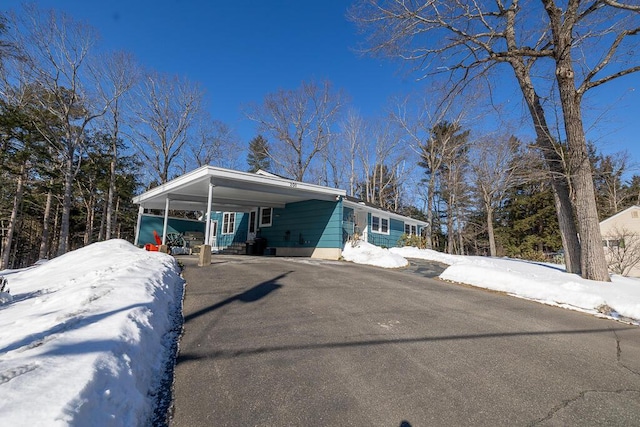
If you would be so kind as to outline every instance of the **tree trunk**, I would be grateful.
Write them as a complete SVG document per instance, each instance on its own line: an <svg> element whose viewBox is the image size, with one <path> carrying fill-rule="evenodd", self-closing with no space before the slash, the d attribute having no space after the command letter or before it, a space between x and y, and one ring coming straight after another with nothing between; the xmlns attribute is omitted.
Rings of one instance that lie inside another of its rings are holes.
<svg viewBox="0 0 640 427"><path fill-rule="evenodd" d="M64 180L64 190L62 210L62 215L60 223L60 230L57 254L57 256L65 254L68 250L70 214L71 210L73 186L73 160L70 155L65 161Z"/></svg>
<svg viewBox="0 0 640 427"><path fill-rule="evenodd" d="M27 172L26 164L23 163L20 169L20 173L18 178L12 211L7 230L7 235L3 246L2 255L2 262L0 266L0 271L9 267L9 263L11 248L13 241L13 236L15 231L18 218L18 212L22 201L24 185L24 182L26 178L26 170Z"/></svg>
<svg viewBox="0 0 640 427"><path fill-rule="evenodd" d="M105 240L109 240L111 238L112 230L112 221L113 201L115 189L116 177L117 148L117 143L114 140L112 148L113 152L113 156L110 163L110 177L108 193L106 213L106 221Z"/></svg>
<svg viewBox="0 0 640 427"><path fill-rule="evenodd" d="M541 150L548 168L551 175L551 186L553 191L560 232L564 250L564 258L567 273L581 274L581 249L570 196L568 180L563 162L558 152L546 121L545 113L539 98L535 90L528 71L521 58L510 61L532 118L536 135L536 146Z"/></svg>
<svg viewBox="0 0 640 427"><path fill-rule="evenodd" d="M86 205L87 211L85 226L85 230L84 235L83 242L85 246L92 243L92 238L94 226L95 206L95 198L92 192Z"/></svg>
<svg viewBox="0 0 640 427"><path fill-rule="evenodd" d="M47 195L43 217L42 234L42 239L40 244L39 253L39 259L47 259L49 252L49 239L50 229L49 225L51 212L52 202L53 197L51 188L53 185L53 178L50 181L50 187L47 193Z"/></svg>
<svg viewBox="0 0 640 427"><path fill-rule="evenodd" d="M454 207L454 197L452 191L448 197L447 216L447 226L448 230L447 237L447 253L454 254L454 247L455 235L453 227L454 227L454 213L453 215L454 210L453 205Z"/></svg>
<svg viewBox="0 0 640 427"><path fill-rule="evenodd" d="M436 181L435 180L435 174L433 172L429 178L428 186L427 203L427 211L426 242L426 249L433 249L432 239L433 229L433 201Z"/></svg>
<svg viewBox="0 0 640 427"><path fill-rule="evenodd" d="M591 167L588 156L580 105L580 96L575 90L572 67L569 54L569 60L562 59L558 61L557 70L557 78L563 112L565 131L567 138L569 157L569 164L572 172L571 179L575 193L576 216L580 238L581 256L581 270L583 278L601 281L610 281L607 264L604 252L598 217Z"/></svg>
<svg viewBox="0 0 640 427"><path fill-rule="evenodd" d="M486 204L485 207L487 210L486 221L487 219L487 231L489 242L490 252L490 256L494 257L498 256L497 255L495 240L495 236L493 222L493 210L490 205Z"/></svg>

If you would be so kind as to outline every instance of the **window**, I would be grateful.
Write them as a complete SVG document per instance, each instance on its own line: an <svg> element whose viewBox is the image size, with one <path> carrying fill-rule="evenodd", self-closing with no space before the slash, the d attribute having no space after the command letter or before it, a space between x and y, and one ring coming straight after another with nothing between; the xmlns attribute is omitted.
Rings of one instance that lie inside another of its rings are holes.
<svg viewBox="0 0 640 427"><path fill-rule="evenodd" d="M624 239L614 239L610 240L604 240L603 242L603 246L610 248L625 248L625 244Z"/></svg>
<svg viewBox="0 0 640 427"><path fill-rule="evenodd" d="M233 234L235 231L235 220L236 214L234 213L230 213L226 212L223 216L223 224L222 233L225 234Z"/></svg>
<svg viewBox="0 0 640 427"><path fill-rule="evenodd" d="M371 230L374 232L385 234L389 234L389 219L387 218L375 216L372 215L371 224Z"/></svg>
<svg viewBox="0 0 640 427"><path fill-rule="evenodd" d="M406 224L405 222L404 227L404 233L407 235L417 235L417 227L416 225Z"/></svg>
<svg viewBox="0 0 640 427"><path fill-rule="evenodd" d="M639 217L638 212L638 211L632 211L631 213L631 217L634 218L638 219L637 218Z"/></svg>
<svg viewBox="0 0 640 427"><path fill-rule="evenodd" d="M257 215L256 211L251 211L249 214L249 233L255 233L256 231L256 215Z"/></svg>
<svg viewBox="0 0 640 427"><path fill-rule="evenodd" d="M261 212L260 219L260 227L269 226L273 225L272 224L273 212L273 208L261 208L260 211Z"/></svg>

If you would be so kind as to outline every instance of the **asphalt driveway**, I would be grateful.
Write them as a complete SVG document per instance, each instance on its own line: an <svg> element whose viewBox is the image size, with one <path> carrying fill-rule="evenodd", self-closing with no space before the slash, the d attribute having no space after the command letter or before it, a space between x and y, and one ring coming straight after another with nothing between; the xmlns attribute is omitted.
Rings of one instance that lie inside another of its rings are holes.
<svg viewBox="0 0 640 427"><path fill-rule="evenodd" d="M388 270L339 262L247 256L215 256L210 267L197 268L194 259L186 259L185 324L175 374L172 426L394 426L469 425L640 425L640 328L473 288L430 279L425 271L437 270L426 265L400 270Z"/></svg>

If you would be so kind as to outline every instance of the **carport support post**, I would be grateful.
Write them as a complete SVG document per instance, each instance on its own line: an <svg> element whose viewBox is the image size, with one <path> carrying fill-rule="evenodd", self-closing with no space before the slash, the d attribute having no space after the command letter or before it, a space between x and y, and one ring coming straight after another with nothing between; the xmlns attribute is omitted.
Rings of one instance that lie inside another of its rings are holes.
<svg viewBox="0 0 640 427"><path fill-rule="evenodd" d="M210 242L211 212L211 208L214 184L210 181L208 191L208 196L206 218L204 246L203 244L200 249L198 262L198 266L202 267L211 264L211 247Z"/></svg>
<svg viewBox="0 0 640 427"><path fill-rule="evenodd" d="M166 244L166 239L168 227L168 216L170 200L169 197L166 197L164 215L163 229L162 240L162 245L165 246Z"/></svg>
<svg viewBox="0 0 640 427"><path fill-rule="evenodd" d="M213 190L214 184L210 181L208 191L208 197L206 217L205 233L205 237L204 241L205 245L210 245L210 241L211 213L211 209Z"/></svg>
<svg viewBox="0 0 640 427"><path fill-rule="evenodd" d="M144 207L140 204L138 211L137 223L135 231L135 235L134 244L136 246L138 246L139 242L139 238L141 225L141 219L144 212Z"/></svg>

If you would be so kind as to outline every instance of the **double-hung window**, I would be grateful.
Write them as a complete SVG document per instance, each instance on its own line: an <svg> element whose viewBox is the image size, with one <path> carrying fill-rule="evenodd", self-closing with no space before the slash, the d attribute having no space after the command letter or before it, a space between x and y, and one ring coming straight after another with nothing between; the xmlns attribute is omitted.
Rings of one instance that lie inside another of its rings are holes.
<svg viewBox="0 0 640 427"><path fill-rule="evenodd" d="M235 213L225 212L223 215L223 222L222 233L225 234L233 234L235 231L235 219L236 215Z"/></svg>
<svg viewBox="0 0 640 427"><path fill-rule="evenodd" d="M388 218L372 215L371 226L372 231L378 233L385 234L389 234L389 220Z"/></svg>
<svg viewBox="0 0 640 427"><path fill-rule="evenodd" d="M260 208L260 227L264 227L273 225L272 224L273 212L273 208L266 208L262 207L264 208Z"/></svg>
<svg viewBox="0 0 640 427"><path fill-rule="evenodd" d="M404 229L404 233L407 235L417 235L417 226L412 224L406 224L405 222Z"/></svg>

